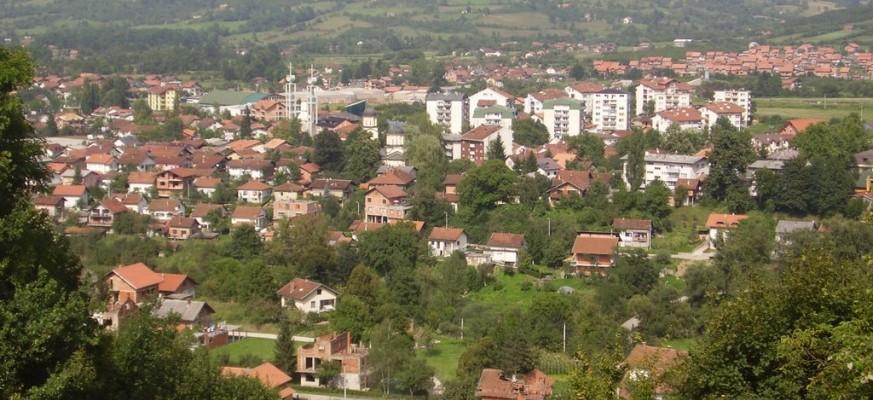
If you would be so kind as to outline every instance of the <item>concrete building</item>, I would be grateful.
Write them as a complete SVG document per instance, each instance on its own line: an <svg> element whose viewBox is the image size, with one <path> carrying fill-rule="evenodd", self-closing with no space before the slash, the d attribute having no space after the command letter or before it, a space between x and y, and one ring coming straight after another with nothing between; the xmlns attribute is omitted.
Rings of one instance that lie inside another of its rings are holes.
<svg viewBox="0 0 873 400"><path fill-rule="evenodd" d="M495 88L486 88L470 96L469 101L469 108L468 115L472 118L478 108L488 108L497 106L507 108L511 110L513 107L513 100L514 96L502 90ZM471 125L473 122L471 118Z"/></svg>
<svg viewBox="0 0 873 400"><path fill-rule="evenodd" d="M369 376L368 355L368 348L352 343L350 332L339 333L317 337L314 343L306 344L297 350L297 372L300 376L300 386L315 387L332 383L337 387L352 390L362 390L368 387L367 381ZM337 362L340 366L340 372L333 382L321 382L319 378L319 366L326 362Z"/></svg>
<svg viewBox="0 0 873 400"><path fill-rule="evenodd" d="M564 91L569 98L581 101L583 105L584 112L590 115L593 111L593 98L595 94L606 89L602 84L594 82L577 82L569 86L565 87Z"/></svg>
<svg viewBox="0 0 873 400"><path fill-rule="evenodd" d="M652 127L661 132L666 132L669 128L675 124L681 130L701 130L704 125L704 117L699 111L692 107L682 107L658 112L652 119Z"/></svg>
<svg viewBox="0 0 873 400"><path fill-rule="evenodd" d="M641 79L636 89L636 114L640 115L644 114L646 106L651 101L654 105L654 113L681 107L690 107L693 88L689 85L677 81L671 78L651 78L649 79Z"/></svg>
<svg viewBox="0 0 873 400"><path fill-rule="evenodd" d="M466 98L463 94L451 94L431 93L426 96L426 111L431 122L446 127L447 131L453 134L459 134L463 132L464 122L468 120L468 108Z"/></svg>
<svg viewBox="0 0 873 400"><path fill-rule="evenodd" d="M751 91L743 89L734 89L732 90L718 90L714 91L713 100L715 102L726 102L735 104L739 106L743 109L742 118L745 125L751 124L752 112L751 113L752 105L752 98Z"/></svg>
<svg viewBox="0 0 873 400"><path fill-rule="evenodd" d="M700 112L703 118L703 125L710 128L714 127L719 118L724 118L728 120L730 124L738 129L746 128L747 124L747 121L744 117L744 111L742 107L736 104L729 102L711 102L700 108Z"/></svg>
<svg viewBox="0 0 873 400"><path fill-rule="evenodd" d="M474 128L483 125L497 125L508 129L512 129L513 119L513 111L509 108L504 106L494 105L496 106L483 107L479 107L475 109L471 117L470 127Z"/></svg>
<svg viewBox="0 0 873 400"><path fill-rule="evenodd" d="M428 238L428 243L431 250L431 255L437 257L448 257L455 251L464 251L467 247L467 237L463 229L457 228L452 228L434 227Z"/></svg>
<svg viewBox="0 0 873 400"><path fill-rule="evenodd" d="M282 307L294 307L304 313L319 313L333 310L336 306L338 295L336 291L320 283L300 278L295 278L289 282L277 291L280 301Z"/></svg>
<svg viewBox="0 0 873 400"><path fill-rule="evenodd" d="M154 111L174 111L179 99L178 91L174 88L170 87L153 87L149 89L148 98L148 106Z"/></svg>
<svg viewBox="0 0 873 400"><path fill-rule="evenodd" d="M645 187L656 181L662 181L671 191L676 189L677 182L681 179L700 179L708 175L709 171L709 163L706 157L691 155L668 154L652 153L646 153L644 157L645 163L645 174L641 187ZM624 158L623 178L626 184L628 184L627 166L627 155Z"/></svg>
<svg viewBox="0 0 873 400"><path fill-rule="evenodd" d="M483 163L487 158L487 151L491 144L499 138L503 144L504 154L507 155L511 154L513 138L511 130L497 125L481 125L465 133L460 139L460 158L470 160L477 164Z"/></svg>
<svg viewBox="0 0 873 400"><path fill-rule="evenodd" d="M630 123L630 97L628 93L617 89L608 89L593 93L585 104L587 113L591 116L591 123L594 127L594 132L617 131L629 130ZM590 102L590 111L587 110Z"/></svg>
<svg viewBox="0 0 873 400"><path fill-rule="evenodd" d="M549 133L552 141L557 141L567 137L576 136L580 134L584 127L584 119L583 106L581 101L567 98L562 99L546 100L543 105L543 122Z"/></svg>

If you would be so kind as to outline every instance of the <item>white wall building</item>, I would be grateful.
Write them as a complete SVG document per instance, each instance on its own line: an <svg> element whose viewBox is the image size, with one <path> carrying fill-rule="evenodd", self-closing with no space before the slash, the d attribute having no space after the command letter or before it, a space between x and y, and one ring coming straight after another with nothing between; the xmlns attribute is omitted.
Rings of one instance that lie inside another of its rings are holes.
<svg viewBox="0 0 873 400"><path fill-rule="evenodd" d="M295 278L277 291L282 307L294 307L305 313L319 313L334 310L336 305L338 293L332 289L320 283L300 278Z"/></svg>
<svg viewBox="0 0 873 400"><path fill-rule="evenodd" d="M563 90L554 88L550 88L539 91L540 92L529 93L525 99L524 108L524 112L528 114L534 114L542 112L545 101L566 98L568 94Z"/></svg>
<svg viewBox="0 0 873 400"><path fill-rule="evenodd" d="M726 118L730 123L730 124L739 129L747 127L747 120L744 119L744 111L742 107L736 104L728 102L713 102L701 107L700 112L703 118L703 125L711 128L714 126L719 118Z"/></svg>
<svg viewBox="0 0 873 400"><path fill-rule="evenodd" d="M510 108L503 106L492 106L488 107L480 107L476 108L471 117L470 127L473 128L483 125L497 125L508 129L512 129L513 119L513 113Z"/></svg>
<svg viewBox="0 0 873 400"><path fill-rule="evenodd" d="M652 119L652 127L660 132L666 132L674 123L682 130L701 130L704 125L704 120L703 116L699 111L692 107L685 107L681 108L658 112Z"/></svg>
<svg viewBox="0 0 873 400"><path fill-rule="evenodd" d="M752 107L752 98L750 90L740 89L738 90L720 90L714 91L714 95L713 98L714 102L726 102L735 104L743 108L743 119L747 126L751 121L752 115L751 111Z"/></svg>
<svg viewBox="0 0 873 400"><path fill-rule="evenodd" d="M451 94L431 93L426 96L426 111L432 124L438 124L446 127L451 134L459 134L463 132L464 122L468 120L468 108L466 98L463 94Z"/></svg>
<svg viewBox="0 0 873 400"><path fill-rule="evenodd" d="M569 136L576 136L580 134L584 127L584 116L582 103L578 100L563 98L565 99L547 100L543 106L543 122L549 133L552 141L556 141Z"/></svg>
<svg viewBox="0 0 873 400"><path fill-rule="evenodd" d="M656 181L662 181L671 191L675 190L678 179L700 179L708 175L709 171L709 163L706 157L690 155L647 153L644 155L645 167L645 175L641 186L643 188ZM629 185L627 170L627 156L624 156L625 161L623 169L623 180Z"/></svg>
<svg viewBox="0 0 873 400"><path fill-rule="evenodd" d="M514 96L502 90L494 88L486 88L476 93L469 97L469 107L468 114L471 119L471 124L473 123L472 119L475 113L478 108L486 108L496 106L500 106L512 109Z"/></svg>
<svg viewBox="0 0 873 400"><path fill-rule="evenodd" d="M564 88L564 90L568 97L572 99L582 101L584 112L589 115L593 112L593 95L606 89L604 86L595 82L577 82Z"/></svg>
<svg viewBox="0 0 873 400"><path fill-rule="evenodd" d="M650 79L642 79L636 89L636 114L641 115L644 113L645 105L650 102L654 102L654 112L657 113L666 110L690 106L693 87L684 83L679 82L671 78L652 78Z"/></svg>
<svg viewBox="0 0 873 400"><path fill-rule="evenodd" d="M452 228L434 227L429 235L428 242L432 256L439 257L448 257L455 251L464 251L467 246L467 237L463 230L458 228Z"/></svg>
<svg viewBox="0 0 873 400"><path fill-rule="evenodd" d="M628 130L630 125L630 97L628 93L617 89L608 89L591 94L589 101L591 105L591 123L595 126L594 131L598 132L624 130Z"/></svg>

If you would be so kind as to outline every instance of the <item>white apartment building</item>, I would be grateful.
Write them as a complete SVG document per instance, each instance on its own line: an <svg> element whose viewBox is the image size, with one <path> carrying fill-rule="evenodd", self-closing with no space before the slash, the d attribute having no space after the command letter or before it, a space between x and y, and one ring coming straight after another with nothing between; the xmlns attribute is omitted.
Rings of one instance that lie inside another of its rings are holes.
<svg viewBox="0 0 873 400"><path fill-rule="evenodd" d="M617 89L607 89L592 94L586 106L591 103L591 124L595 126L594 131L598 132L628 130L630 119L630 97L628 93Z"/></svg>
<svg viewBox="0 0 873 400"><path fill-rule="evenodd" d="M537 92L529 93L525 99L524 106L524 112L528 114L536 114L543 111L544 103L549 100L554 100L568 97L564 90L553 88L548 88Z"/></svg>
<svg viewBox="0 0 873 400"><path fill-rule="evenodd" d="M671 78L651 78L649 79L642 79L636 89L636 114L641 115L644 113L645 105L650 102L654 102L654 112L656 113L667 110L690 106L693 89L690 85L679 82Z"/></svg>
<svg viewBox="0 0 873 400"><path fill-rule="evenodd" d="M709 163L706 157L690 155L652 153L647 152L644 157L645 165L645 176L641 187L645 187L650 184L656 181L662 181L671 191L675 190L678 179L700 179L708 175L709 171ZM629 185L627 173L627 156L624 156L625 161L623 169L623 180Z"/></svg>
<svg viewBox="0 0 873 400"><path fill-rule="evenodd" d="M744 111L742 107L736 104L729 102L713 102L701 107L700 112L703 118L705 126L712 128L716 123L719 118L726 118L730 123L730 124L739 129L747 127L747 121L744 117Z"/></svg>
<svg viewBox="0 0 873 400"><path fill-rule="evenodd" d="M471 119L471 124L473 123L472 119L477 109L482 108L488 108L496 106L505 107L511 110L513 107L513 100L514 96L502 90L494 88L486 88L476 93L469 97L469 109L468 114Z"/></svg>
<svg viewBox="0 0 873 400"><path fill-rule="evenodd" d="M704 125L704 119L702 114L696 109L692 107L684 107L682 108L674 109L658 112L652 119L652 124L653 128L663 133L667 131L673 124L677 125L682 130L701 130Z"/></svg>
<svg viewBox="0 0 873 400"><path fill-rule="evenodd" d="M581 101L583 104L583 108L586 115L591 115L593 112L593 101L594 95L606 89L603 85L595 82L577 82L564 88L566 95L572 99Z"/></svg>
<svg viewBox="0 0 873 400"><path fill-rule="evenodd" d="M429 93L426 97L426 111L429 117L431 123L438 124L446 127L451 134L459 134L463 132L464 121L468 120L466 98L463 94L455 94Z"/></svg>
<svg viewBox="0 0 873 400"><path fill-rule="evenodd" d="M565 137L579 135L582 131L584 127L584 117L582 101L565 98L545 101L543 107L543 122L546 126L552 141L557 141Z"/></svg>
<svg viewBox="0 0 873 400"><path fill-rule="evenodd" d="M720 90L714 91L713 102L726 102L735 104L743 108L743 114L744 126L747 126L751 121L752 116L751 112L752 104L752 98L750 90L741 89L736 90Z"/></svg>
<svg viewBox="0 0 873 400"><path fill-rule="evenodd" d="M503 106L492 106L488 107L479 107L475 109L471 117L470 127L473 128L483 125L497 125L508 129L512 129L513 117L513 113L510 108Z"/></svg>

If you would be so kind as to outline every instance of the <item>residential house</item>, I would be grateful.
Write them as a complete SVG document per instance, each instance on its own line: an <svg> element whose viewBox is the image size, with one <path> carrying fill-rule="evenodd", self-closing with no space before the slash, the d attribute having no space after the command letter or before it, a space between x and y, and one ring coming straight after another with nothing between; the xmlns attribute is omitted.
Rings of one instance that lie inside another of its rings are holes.
<svg viewBox="0 0 873 400"><path fill-rule="evenodd" d="M710 213L706 222L706 226L709 231L708 237L708 241L710 248L715 248L718 243L728 239L729 232L735 229L739 226L740 222L748 218L748 215L736 214L730 214Z"/></svg>
<svg viewBox="0 0 873 400"><path fill-rule="evenodd" d="M154 311L154 315L160 318L174 317L179 319L177 327L188 329L201 329L208 328L213 325L213 321L212 317L216 311L205 301L198 301L189 299L181 300L167 298L163 298L158 302L158 306Z"/></svg>
<svg viewBox="0 0 873 400"><path fill-rule="evenodd" d="M687 351L666 347L657 347L643 343L635 345L622 364L626 372L619 386L616 390L616 395L622 399L630 398L629 388L636 380L649 379L657 383L654 388L654 399L663 400L674 390L663 378L665 373L680 363L683 358L687 356Z"/></svg>
<svg viewBox="0 0 873 400"><path fill-rule="evenodd" d="M169 197L171 196L180 197L187 194L192 185L193 181L198 175L198 171L188 168L174 168L174 169L162 171L156 177L155 184L159 197Z"/></svg>
<svg viewBox="0 0 873 400"><path fill-rule="evenodd" d="M619 243L620 247L642 248L647 249L651 248L651 242L653 235L653 226L651 220L639 219L633 219L617 218L613 220L612 228L619 234Z"/></svg>
<svg viewBox="0 0 873 400"><path fill-rule="evenodd" d="M294 307L304 313L318 313L335 310L338 293L334 290L320 283L301 278L295 278L289 282L277 291L280 301L282 307Z"/></svg>
<svg viewBox="0 0 873 400"><path fill-rule="evenodd" d="M86 170L79 170L78 174L80 175L80 183L76 183L76 175L77 173L75 168L68 168L61 173L61 183L64 185L76 185L80 184L87 188L92 188L99 185L101 179L100 175L92 171Z"/></svg>
<svg viewBox="0 0 873 400"><path fill-rule="evenodd" d="M264 182L252 180L237 187L238 201L259 204L264 204L270 199L272 192L272 187Z"/></svg>
<svg viewBox="0 0 873 400"><path fill-rule="evenodd" d="M314 343L305 344L297 350L297 373L301 376L300 381L301 386L310 387L315 387L328 384L331 382L321 382L319 378L319 365L328 362L337 362L340 366L340 372L337 378L333 383L336 387L352 390L361 390L368 387L369 368L368 361L368 348L351 343L351 335L349 332L320 336L316 338Z"/></svg>
<svg viewBox="0 0 873 400"><path fill-rule="evenodd" d="M62 197L64 200L64 209L78 209L86 206L90 202L90 198L85 186L83 185L57 185L53 191L52 196Z"/></svg>
<svg viewBox="0 0 873 400"><path fill-rule="evenodd" d="M218 187L222 183L221 179L209 176L201 176L194 179L192 183L193 188L198 192L207 197L212 197Z"/></svg>
<svg viewBox="0 0 873 400"><path fill-rule="evenodd" d="M741 107L743 111L742 114L742 118L745 127L751 123L752 113L752 100L751 91L743 89L729 89L727 90L714 90L713 102L726 102L735 104Z"/></svg>
<svg viewBox="0 0 873 400"><path fill-rule="evenodd" d="M652 119L652 127L661 132L666 132L671 126L675 126L682 130L702 130L705 124L705 120L703 114L693 107L682 107L658 112Z"/></svg>
<svg viewBox="0 0 873 400"><path fill-rule="evenodd" d="M183 216L185 213L185 206L179 201L175 199L153 199L148 206L148 212L152 217L154 219L160 222L166 222L175 216Z"/></svg>
<svg viewBox="0 0 873 400"><path fill-rule="evenodd" d="M299 166L299 170L301 178L300 181L302 182L309 183L314 181L316 176L320 171L320 165L313 163L306 163Z"/></svg>
<svg viewBox="0 0 873 400"><path fill-rule="evenodd" d="M42 196L36 197L33 201L35 208L44 212L55 221L58 221L62 219L64 215L64 210L65 200L63 196L50 195L48 196Z"/></svg>
<svg viewBox="0 0 873 400"><path fill-rule="evenodd" d="M315 179L310 183L307 194L310 196L315 197L331 196L337 199L342 203L350 197L354 189L351 181L349 180L326 178L328 179Z"/></svg>
<svg viewBox="0 0 873 400"><path fill-rule="evenodd" d="M274 200L273 205L273 220L290 219L304 215L316 214L321 212L321 207L320 203L314 200L306 200L301 198L296 200Z"/></svg>
<svg viewBox="0 0 873 400"><path fill-rule="evenodd" d="M777 243L787 244L791 242L791 237L799 232L812 232L816 231L818 227L816 221L804 221L778 220L775 230L776 234L775 239Z"/></svg>
<svg viewBox="0 0 873 400"><path fill-rule="evenodd" d="M549 132L551 141L558 141L564 138L569 137L577 136L585 129L585 117L582 101L566 98L546 100L543 104L542 110L543 116L543 123Z"/></svg>
<svg viewBox="0 0 873 400"><path fill-rule="evenodd" d="M264 209L260 207L240 206L236 206L231 215L231 225L234 227L238 227L244 225L250 225L254 226L256 230L264 229L267 225L266 213Z"/></svg>
<svg viewBox="0 0 873 400"><path fill-rule="evenodd" d="M617 256L616 251L619 243L619 239L616 235L607 233L581 233L577 235L572 248L573 264L577 274L590 275L605 275L609 269L615 265Z"/></svg>
<svg viewBox="0 0 873 400"><path fill-rule="evenodd" d="M409 203L409 195L402 187L394 185L379 185L369 189L365 195L365 199L364 220L372 223L386 223L405 220L412 207Z"/></svg>
<svg viewBox="0 0 873 400"><path fill-rule="evenodd" d="M807 130L810 126L825 122L821 119L809 118L811 119L794 119L787 121L785 125L780 132L780 135L789 139L794 137L799 134L801 134Z"/></svg>
<svg viewBox="0 0 873 400"><path fill-rule="evenodd" d="M291 386L293 379L286 373L271 363L265 362L254 368L232 367L222 367L221 374L225 376L240 376L254 378L261 382L264 386L273 391L277 392L280 400L290 400L296 398L295 392Z"/></svg>
<svg viewBox="0 0 873 400"><path fill-rule="evenodd" d="M288 115L285 102L271 99L262 99L254 104L250 109L252 118L262 121L277 121L284 118Z"/></svg>
<svg viewBox="0 0 873 400"><path fill-rule="evenodd" d="M704 179L709 173L709 163L706 157L695 155L688 155L657 153L651 153L647 152L644 156L645 168L645 175L641 187L646 187L656 181L663 182L671 191L675 190L677 183L680 179ZM624 156L625 161L623 173L623 178L628 186L629 184L627 173L627 156Z"/></svg>
<svg viewBox="0 0 873 400"><path fill-rule="evenodd" d="M115 158L113 155L104 153L94 153L96 154L91 154L86 157L86 169L99 174L106 174L110 172L114 172L118 170L118 165Z"/></svg>
<svg viewBox="0 0 873 400"><path fill-rule="evenodd" d="M465 251L467 247L467 236L463 229L459 228L435 227L431 231L428 240L432 255L436 257L447 257L456 251Z"/></svg>
<svg viewBox="0 0 873 400"><path fill-rule="evenodd" d="M129 210L135 213L140 214L145 214L147 211L148 203L145 197L141 193L133 192L132 193L114 194L111 197L120 202Z"/></svg>
<svg viewBox="0 0 873 400"><path fill-rule="evenodd" d="M149 172L138 172L130 172L128 175L128 192L134 193L133 192L146 194L151 193L152 189L155 188L156 178L156 174Z"/></svg>
<svg viewBox="0 0 873 400"><path fill-rule="evenodd" d="M88 226L111 228L116 216L121 213L130 212L130 210L123 204L119 201L113 198L107 197L98 204L91 208L88 215Z"/></svg>
<svg viewBox="0 0 873 400"><path fill-rule="evenodd" d="M736 104L727 102L713 102L707 104L700 108L700 112L703 117L704 125L711 129L715 126L718 119L723 118L727 120L731 125L738 129L746 128L748 122L744 117L745 110L740 106Z"/></svg>
<svg viewBox="0 0 873 400"><path fill-rule="evenodd" d="M507 109L512 114L513 101L514 97L511 94L497 88L489 87L474 94L469 97L469 109L468 114L473 119L478 108L501 107ZM471 125L475 124L474 123L471 118Z"/></svg>
<svg viewBox="0 0 873 400"><path fill-rule="evenodd" d="M492 262L508 266L516 267L518 263L520 251L526 247L526 243L524 235L511 233L499 232L492 232L486 245L487 246L486 253Z"/></svg>
<svg viewBox="0 0 873 400"><path fill-rule="evenodd" d="M544 176L550 179L556 178L558 173L563 169L555 160L549 157L543 157L541 158L537 158L537 168L536 173Z"/></svg>
<svg viewBox="0 0 873 400"><path fill-rule="evenodd" d="M378 186L398 186L404 189L410 188L415 181L415 170L410 168L407 169L391 167L381 172L380 174L364 184L365 187L370 188Z"/></svg>
<svg viewBox="0 0 873 400"><path fill-rule="evenodd" d="M657 113L663 111L691 106L691 100L693 89L690 85L683 83L671 78L650 78L640 80L639 84L636 89L636 114L641 115L645 114L647 104L653 104L652 112Z"/></svg>
<svg viewBox="0 0 873 400"><path fill-rule="evenodd" d="M461 94L428 93L425 100L426 111L429 117L431 123L444 126L447 131L453 134L460 134L463 130L464 122L468 120L468 109L466 96Z"/></svg>
<svg viewBox="0 0 873 400"><path fill-rule="evenodd" d="M487 153L491 143L499 139L503 144L505 156L511 154L512 148L512 135L511 130L502 127L498 125L482 125L468 131L461 136L460 145L461 149L460 154L460 158L469 160L477 164L483 163L487 158Z"/></svg>
<svg viewBox="0 0 873 400"><path fill-rule="evenodd" d="M142 149L126 149L118 159L119 168L123 170L148 171L155 168L156 163L153 157L146 151Z"/></svg>
<svg viewBox="0 0 873 400"><path fill-rule="evenodd" d="M591 184L592 176L591 171L559 170L552 182L552 186L546 191L552 206L562 199L570 197L581 197L585 195Z"/></svg>
<svg viewBox="0 0 873 400"><path fill-rule="evenodd" d="M185 274L167 273L158 273L161 277L161 281L158 286L159 297L164 298L180 300L185 300L193 298L196 292L197 282Z"/></svg>
<svg viewBox="0 0 873 400"><path fill-rule="evenodd" d="M109 300L110 304L122 304L129 300L136 304L139 304L149 299L157 298L159 294L159 284L163 281L163 277L141 262L112 269L104 278L109 295Z"/></svg>
<svg viewBox="0 0 873 400"><path fill-rule="evenodd" d="M520 376L514 374L509 376L499 369L486 368L482 370L476 387L475 396L478 400L547 400L552 398L554 379L537 369Z"/></svg>
<svg viewBox="0 0 873 400"><path fill-rule="evenodd" d="M194 218L202 230L208 231L212 231L213 227L212 227L208 217L210 213L215 212L222 216L228 215L226 209L221 204L198 203L193 209L190 215L191 218Z"/></svg>
<svg viewBox="0 0 873 400"><path fill-rule="evenodd" d="M870 149L854 154L855 168L860 172L866 172L873 171L873 149Z"/></svg>
<svg viewBox="0 0 873 400"><path fill-rule="evenodd" d="M590 123L593 127L592 130L596 132L624 131L630 129L630 96L627 92L617 89L606 89L592 94L589 101L585 103L586 111L591 116Z"/></svg>
<svg viewBox="0 0 873 400"><path fill-rule="evenodd" d="M195 218L176 215L167 222L166 229L167 238L175 240L186 240L192 238L192 236L200 232L200 228L199 224Z"/></svg>
<svg viewBox="0 0 873 400"><path fill-rule="evenodd" d="M272 193L274 202L284 202L298 200L302 200L306 189L302 186L293 182L286 182L286 183L273 187L273 193Z"/></svg>
<svg viewBox="0 0 873 400"><path fill-rule="evenodd" d="M227 162L226 166L229 176L235 179L238 179L244 176L247 176L254 180L267 180L273 177L274 167L269 160L250 158L233 160Z"/></svg>

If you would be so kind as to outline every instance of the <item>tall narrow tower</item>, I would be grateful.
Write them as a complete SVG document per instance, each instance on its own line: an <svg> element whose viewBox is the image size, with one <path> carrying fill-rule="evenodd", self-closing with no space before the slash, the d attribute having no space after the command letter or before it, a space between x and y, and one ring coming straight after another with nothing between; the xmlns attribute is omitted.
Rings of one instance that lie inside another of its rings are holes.
<svg viewBox="0 0 873 400"><path fill-rule="evenodd" d="M313 65L310 65L310 75L307 81L307 102L306 106L309 119L306 128L311 137L317 135L318 110L318 104L316 94L316 84L317 80L315 77Z"/></svg>
<svg viewBox="0 0 873 400"><path fill-rule="evenodd" d="M296 79L293 69L293 64L289 62L289 72L286 77L285 90L285 98L286 118L288 119L299 118L299 104L296 98L297 86L295 81Z"/></svg>

